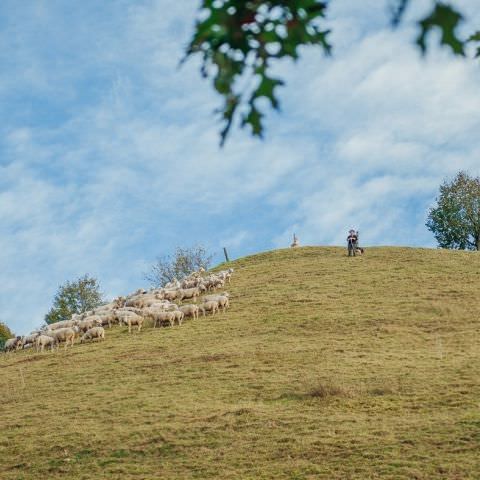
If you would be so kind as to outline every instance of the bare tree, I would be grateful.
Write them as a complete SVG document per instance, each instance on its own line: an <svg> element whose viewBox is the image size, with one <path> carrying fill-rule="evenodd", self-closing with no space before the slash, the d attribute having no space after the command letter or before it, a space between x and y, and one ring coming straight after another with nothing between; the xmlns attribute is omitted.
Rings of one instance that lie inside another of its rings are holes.
<svg viewBox="0 0 480 480"><path fill-rule="evenodd" d="M162 287L167 283L177 279L179 280L193 272L202 268L206 270L209 268L213 255L209 254L203 246L199 245L187 248L177 247L174 254L165 256L158 257L156 261L152 266L149 272L145 273L144 277L154 288Z"/></svg>

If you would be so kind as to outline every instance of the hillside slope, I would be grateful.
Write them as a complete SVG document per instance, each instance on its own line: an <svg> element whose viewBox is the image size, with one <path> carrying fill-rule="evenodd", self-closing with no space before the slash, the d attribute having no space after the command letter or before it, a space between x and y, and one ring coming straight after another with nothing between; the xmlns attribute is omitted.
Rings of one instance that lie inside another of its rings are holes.
<svg viewBox="0 0 480 480"><path fill-rule="evenodd" d="M105 344L76 345L71 351L42 354L27 352L0 357L0 479L155 479L159 478L284 479L350 478L435 479L480 479L480 375L479 312L480 255L474 253L408 248L371 248L363 258L346 258L343 248L305 248L268 252L231 262L236 271L231 284L232 306L227 314L183 323L183 327L150 329L130 335L122 328L108 329Z"/></svg>

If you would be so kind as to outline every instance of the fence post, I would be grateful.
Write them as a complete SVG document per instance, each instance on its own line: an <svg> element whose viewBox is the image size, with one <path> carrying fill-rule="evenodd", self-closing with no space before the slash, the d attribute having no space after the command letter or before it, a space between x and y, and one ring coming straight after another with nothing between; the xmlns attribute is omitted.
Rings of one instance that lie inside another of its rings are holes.
<svg viewBox="0 0 480 480"><path fill-rule="evenodd" d="M228 262L230 261L228 255L227 250L224 246L223 249L225 257L227 263Z"/></svg>

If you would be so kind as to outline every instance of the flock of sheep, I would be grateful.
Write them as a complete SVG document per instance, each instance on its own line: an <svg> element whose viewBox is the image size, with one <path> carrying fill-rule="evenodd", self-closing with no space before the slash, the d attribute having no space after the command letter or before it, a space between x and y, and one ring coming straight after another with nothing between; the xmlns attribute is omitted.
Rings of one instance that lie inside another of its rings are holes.
<svg viewBox="0 0 480 480"><path fill-rule="evenodd" d="M107 304L81 314L73 314L70 320L60 321L46 326L25 336L18 336L7 340L4 349L8 352L31 348L35 348L37 352L43 352L45 348L49 346L53 350L63 343L65 349L70 345L74 345L76 339L80 336L80 342L105 340L105 326L110 328L115 324L127 326L130 333L135 325L139 332L146 320L152 321L153 327L165 325L181 325L186 316L198 320L200 312L204 317L207 313L215 314L220 311L224 312L229 306L229 295L226 291L220 294L210 293L229 284L233 272L232 268L215 273L208 274L202 268L179 281L175 279L163 288L148 290L139 290L125 297L119 297ZM183 304L184 301L195 302Z"/></svg>

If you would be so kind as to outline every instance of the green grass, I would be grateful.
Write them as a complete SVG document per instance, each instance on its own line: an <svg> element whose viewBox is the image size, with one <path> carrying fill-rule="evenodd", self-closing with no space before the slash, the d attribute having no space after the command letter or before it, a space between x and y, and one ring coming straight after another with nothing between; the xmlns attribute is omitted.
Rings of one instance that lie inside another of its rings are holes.
<svg viewBox="0 0 480 480"><path fill-rule="evenodd" d="M480 479L480 296L480 257L477 253L405 248L370 248L365 257L347 258L343 249L307 247L259 254L232 262L236 270L230 289L232 306L228 314L183 323L183 327L150 329L130 335L122 328L108 329L105 343L77 345L65 352L38 354L26 352L0 358L0 479L253 479Z"/></svg>

